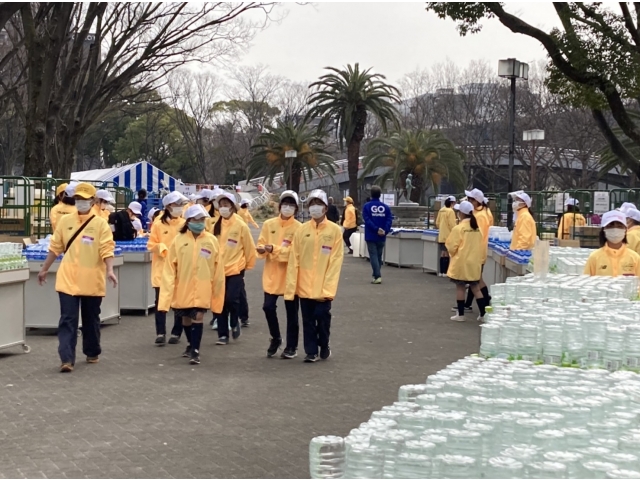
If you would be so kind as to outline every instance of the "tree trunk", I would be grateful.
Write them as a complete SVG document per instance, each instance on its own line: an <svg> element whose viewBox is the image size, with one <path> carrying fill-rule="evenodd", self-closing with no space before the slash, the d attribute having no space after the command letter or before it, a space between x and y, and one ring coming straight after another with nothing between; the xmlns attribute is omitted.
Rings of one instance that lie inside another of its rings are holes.
<svg viewBox="0 0 640 480"><path fill-rule="evenodd" d="M302 174L301 165L297 162L292 165L292 169L291 176L288 183L289 183L288 188L294 192L299 193Z"/></svg>
<svg viewBox="0 0 640 480"><path fill-rule="evenodd" d="M347 154L349 182L349 195L353 200L356 207L360 207L358 175L359 167L360 146L364 136L365 129L367 118L367 113L366 108L362 106L358 106L354 115L355 129L351 139L349 139Z"/></svg>

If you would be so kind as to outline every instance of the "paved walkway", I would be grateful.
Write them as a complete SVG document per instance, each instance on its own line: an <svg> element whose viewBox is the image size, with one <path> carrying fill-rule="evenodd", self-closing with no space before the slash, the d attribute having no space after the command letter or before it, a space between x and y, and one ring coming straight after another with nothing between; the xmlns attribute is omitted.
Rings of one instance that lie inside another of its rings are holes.
<svg viewBox="0 0 640 480"><path fill-rule="evenodd" d="M370 285L370 270L367 261L346 257L337 298L333 306L332 345L333 355L329 361L305 365L300 357L290 361L265 358L269 338L261 307L261 266L246 275L252 325L238 341L226 346L215 346L216 333L205 329L200 366L191 367L180 355L184 345L155 347L153 317L126 316L119 325L105 326L102 331L103 354L98 365L79 364L72 374L58 374L57 339L53 334L29 334L30 355L0 353L0 478L63 478L104 477L165 478L217 477L238 478L308 478L308 441L314 436L324 434L344 435L367 419L372 411L395 401L399 385L424 381L427 375L478 349L479 330L474 319L461 324L448 321L455 288L446 280L414 269L384 268L382 286ZM57 305L51 305L51 315L56 315Z"/></svg>

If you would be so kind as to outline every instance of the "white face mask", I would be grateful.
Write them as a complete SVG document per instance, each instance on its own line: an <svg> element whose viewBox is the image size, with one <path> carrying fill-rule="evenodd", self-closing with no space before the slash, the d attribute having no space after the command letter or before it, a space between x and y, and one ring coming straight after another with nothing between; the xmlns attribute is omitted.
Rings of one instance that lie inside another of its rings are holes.
<svg viewBox="0 0 640 480"><path fill-rule="evenodd" d="M225 218L229 218L231 215L231 208L229 207L220 207L219 210L221 216Z"/></svg>
<svg viewBox="0 0 640 480"><path fill-rule="evenodd" d="M170 210L171 215L174 217L180 217L182 214L184 209L182 208L184 207L171 207Z"/></svg>
<svg viewBox="0 0 640 480"><path fill-rule="evenodd" d="M288 205L283 205L280 210L282 216L286 218L289 218L294 215L295 211L295 207Z"/></svg>
<svg viewBox="0 0 640 480"><path fill-rule="evenodd" d="M624 240L626 233L626 229L622 228L613 228L609 229L605 229L605 236L607 240L615 244L622 242Z"/></svg>
<svg viewBox="0 0 640 480"><path fill-rule="evenodd" d="M324 214L325 207L320 205L313 205L309 207L309 212L312 218L317 219L321 218L325 215Z"/></svg>
<svg viewBox="0 0 640 480"><path fill-rule="evenodd" d="M77 207L78 212L83 213L84 213L88 212L91 208L92 204L91 200L76 200L75 203L76 209Z"/></svg>
<svg viewBox="0 0 640 480"><path fill-rule="evenodd" d="M515 201L512 203L512 207L514 211L525 207L527 205L523 202L521 201Z"/></svg>

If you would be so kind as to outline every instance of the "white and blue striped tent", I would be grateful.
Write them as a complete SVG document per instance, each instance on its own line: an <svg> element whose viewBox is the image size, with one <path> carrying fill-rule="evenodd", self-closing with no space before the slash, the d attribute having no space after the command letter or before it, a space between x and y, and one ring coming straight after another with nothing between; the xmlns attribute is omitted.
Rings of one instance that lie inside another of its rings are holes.
<svg viewBox="0 0 640 480"><path fill-rule="evenodd" d="M99 182L98 181L115 183L118 187L126 187L136 192L143 188L150 192L157 192L162 189L167 189L172 192L180 182L156 167L145 161L138 163L119 167L75 172L71 174L71 180ZM166 187L163 183L164 180Z"/></svg>

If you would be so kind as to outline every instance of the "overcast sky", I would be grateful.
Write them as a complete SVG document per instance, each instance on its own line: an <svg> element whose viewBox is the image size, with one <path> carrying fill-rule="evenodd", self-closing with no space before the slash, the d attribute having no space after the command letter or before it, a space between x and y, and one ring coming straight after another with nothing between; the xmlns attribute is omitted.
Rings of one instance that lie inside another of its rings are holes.
<svg viewBox="0 0 640 480"><path fill-rule="evenodd" d="M282 8L288 9L288 16L279 24L273 24L257 35L250 50L240 59L240 63L250 65L261 63L267 65L271 73L285 76L297 81L314 80L322 74L325 66L340 67L349 63L359 62L362 67L371 67L395 83L406 73L450 59L464 67L473 59L486 59L498 66L498 59L513 57L523 61L532 61L544 58L545 54L539 43L525 36L512 33L497 20L485 20L482 33L460 37L452 21L439 19L436 15L425 10L425 3L365 3L316 3L312 5L285 4ZM505 8L511 13L517 13L530 23L547 31L558 23L551 3L509 3Z"/></svg>

